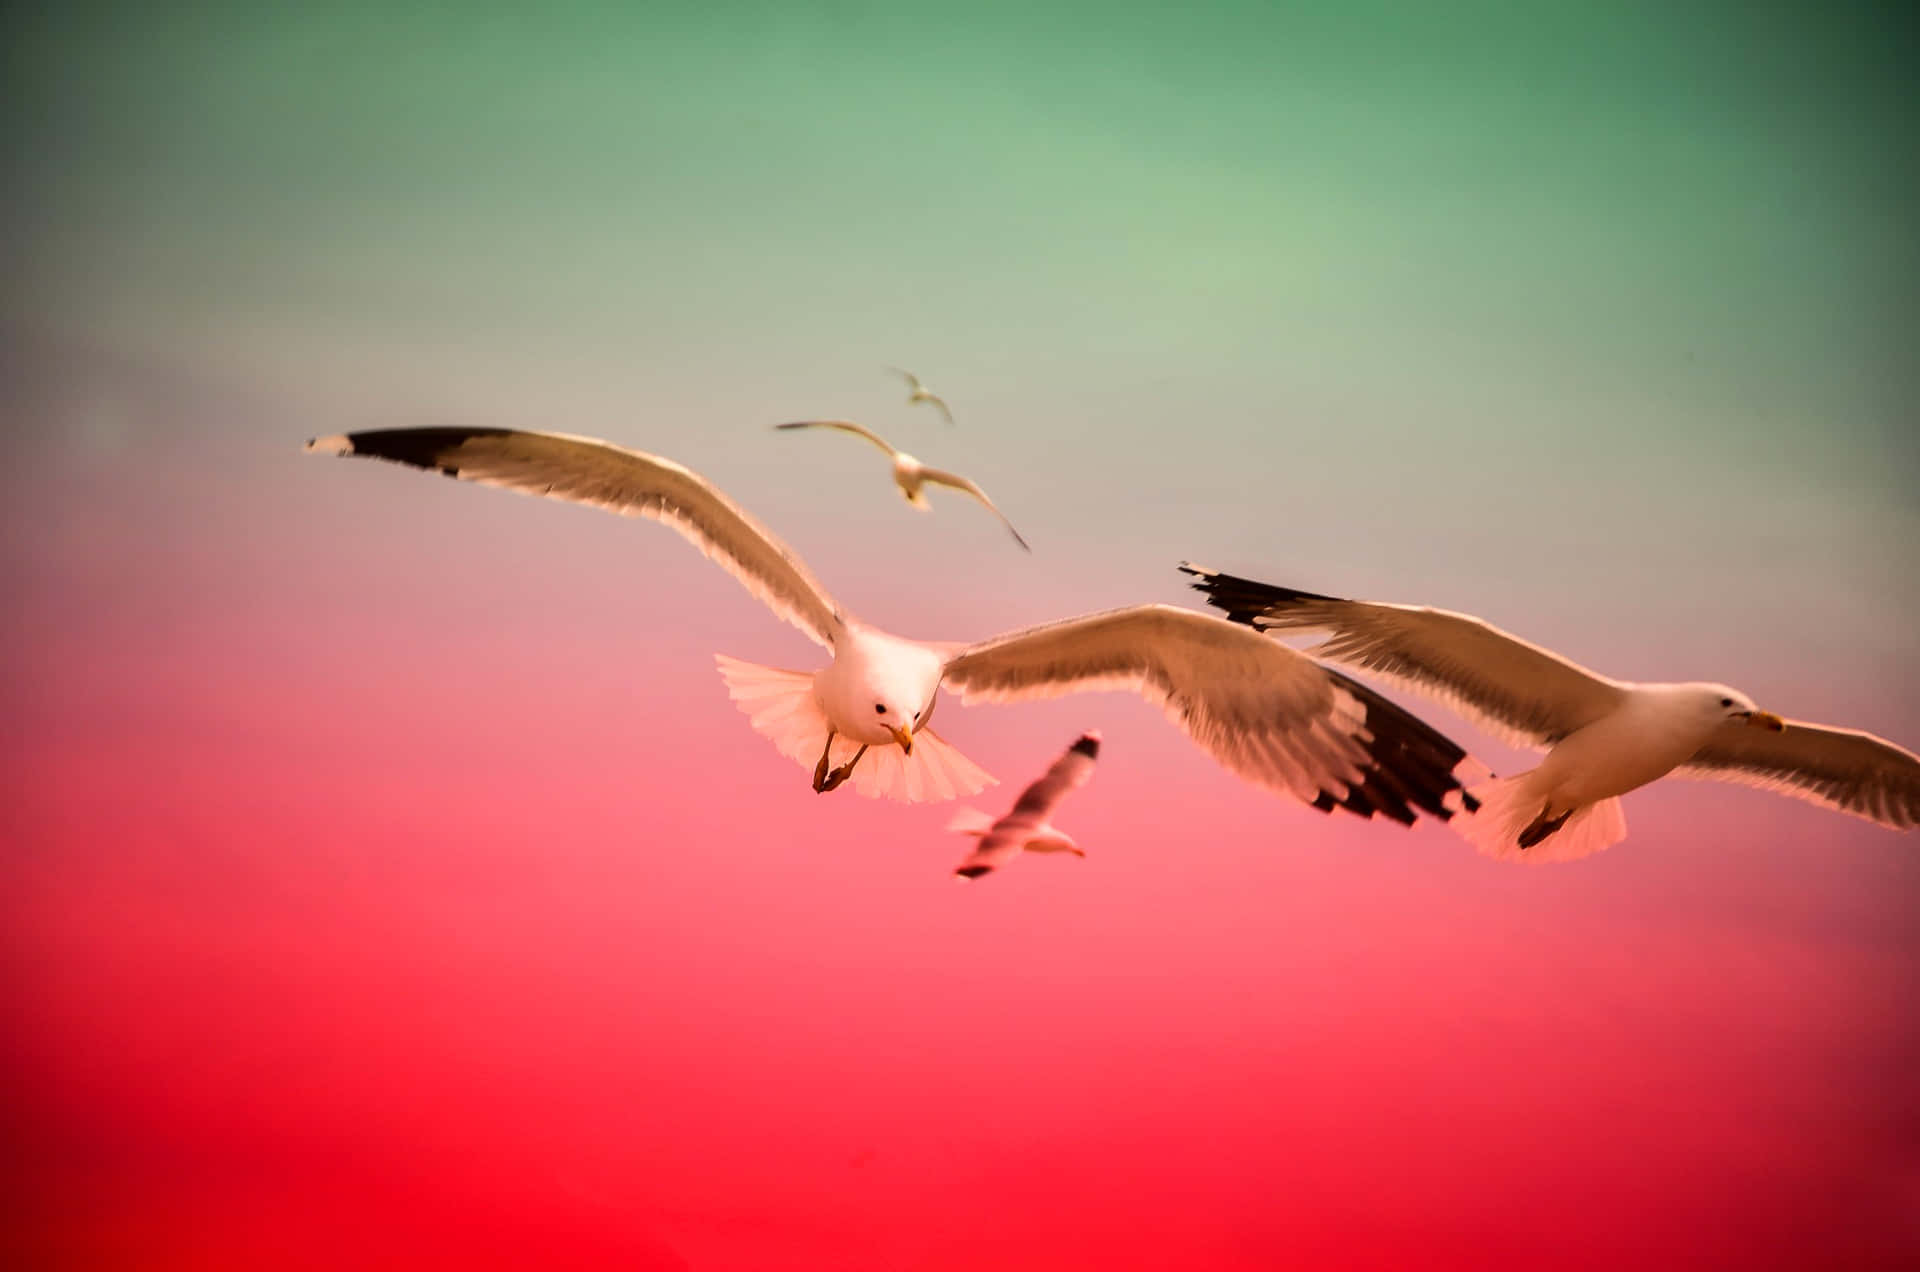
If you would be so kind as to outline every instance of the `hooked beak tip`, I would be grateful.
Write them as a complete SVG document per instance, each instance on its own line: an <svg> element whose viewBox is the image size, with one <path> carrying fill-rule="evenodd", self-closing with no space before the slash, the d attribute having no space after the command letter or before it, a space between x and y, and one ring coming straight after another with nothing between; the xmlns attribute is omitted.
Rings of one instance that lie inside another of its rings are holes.
<svg viewBox="0 0 1920 1272"><path fill-rule="evenodd" d="M889 726L890 732L905 754L910 756L913 748L913 741L911 732L901 726Z"/></svg>
<svg viewBox="0 0 1920 1272"><path fill-rule="evenodd" d="M1756 710L1749 715L1747 722L1751 727L1773 732L1783 732L1786 726L1784 720L1779 716L1770 712Z"/></svg>

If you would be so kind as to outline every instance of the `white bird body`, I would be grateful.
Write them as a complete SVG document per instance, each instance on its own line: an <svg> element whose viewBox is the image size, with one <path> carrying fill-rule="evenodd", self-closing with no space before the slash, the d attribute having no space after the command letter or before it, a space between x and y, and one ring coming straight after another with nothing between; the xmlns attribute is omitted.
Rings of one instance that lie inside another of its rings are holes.
<svg viewBox="0 0 1920 1272"><path fill-rule="evenodd" d="M897 637L853 619L846 624L844 639L836 643L834 659L815 674L813 685L822 710L836 734L881 747L896 741L889 721L905 715L908 729L917 733L930 718L944 669L940 654L927 645ZM876 704L900 704L897 710L885 714L874 711Z"/></svg>
<svg viewBox="0 0 1920 1272"><path fill-rule="evenodd" d="M1084 857L1085 853L1071 836L1055 827L1049 822L1041 822L1030 830L1019 844L1019 851L1041 853L1062 852ZM972 809L963 809L954 816L948 827L952 831L977 838L984 838L994 827L993 818Z"/></svg>
<svg viewBox="0 0 1920 1272"><path fill-rule="evenodd" d="M1538 768L1535 788L1544 795L1550 817L1629 792L1668 774L1691 758L1727 719L1732 710L1718 705L1722 697L1732 697L1740 710L1753 710L1743 695L1724 686L1708 684L1629 684L1621 708L1571 733L1548 751Z"/></svg>
<svg viewBox="0 0 1920 1272"><path fill-rule="evenodd" d="M1780 718L1735 689L1717 683L1633 683L1612 680L1470 616L1430 608L1348 600L1252 581L1185 564L1210 603L1259 631L1328 633L1309 653L1364 669L1447 702L1511 742L1547 751L1538 768L1472 788L1481 808L1452 824L1484 853L1507 860L1562 861L1589 855L1623 839L1627 828L1618 797L1668 775L1734 781L1791 795L1895 829L1920 826L1920 757L1872 734Z"/></svg>
<svg viewBox="0 0 1920 1272"><path fill-rule="evenodd" d="M1337 805L1368 819L1378 813L1410 826L1422 813L1444 821L1469 802L1456 771L1475 767L1463 749L1379 694L1248 629L1206 614L1165 605L1143 605L1066 619L969 644L910 641L862 623L840 606L793 551L707 480L672 461L587 438L519 430L445 427L381 430L315 439L308 450L381 459L480 483L656 520L675 529L782 618L833 654L826 667L811 671L781 669L715 655L729 694L756 729L790 759L813 769L816 792L850 781L861 794L909 801L942 800L973 794L995 780L929 728L937 692L945 684L967 700L1007 703L1102 689L1132 691L1161 706L1194 742L1235 775L1329 811Z"/></svg>
<svg viewBox="0 0 1920 1272"><path fill-rule="evenodd" d="M924 494L922 488L925 481L926 467L919 459L905 452L895 452L892 458L893 479L907 502L921 511L931 511L931 504Z"/></svg>

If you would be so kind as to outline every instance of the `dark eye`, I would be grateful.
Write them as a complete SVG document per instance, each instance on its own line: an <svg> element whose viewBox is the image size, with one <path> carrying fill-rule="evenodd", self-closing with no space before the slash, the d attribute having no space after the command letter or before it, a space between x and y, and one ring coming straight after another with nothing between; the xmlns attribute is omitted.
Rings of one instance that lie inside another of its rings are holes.
<svg viewBox="0 0 1920 1272"><path fill-rule="evenodd" d="M1720 701L1720 705L1724 708L1731 707L1734 701L1730 698L1722 698Z"/></svg>
<svg viewBox="0 0 1920 1272"><path fill-rule="evenodd" d="M921 717L921 712L917 711L913 714L913 719L917 721Z"/></svg>
<svg viewBox="0 0 1920 1272"><path fill-rule="evenodd" d="M875 708L876 713L880 714L884 714L886 710L884 704L876 703Z"/></svg>

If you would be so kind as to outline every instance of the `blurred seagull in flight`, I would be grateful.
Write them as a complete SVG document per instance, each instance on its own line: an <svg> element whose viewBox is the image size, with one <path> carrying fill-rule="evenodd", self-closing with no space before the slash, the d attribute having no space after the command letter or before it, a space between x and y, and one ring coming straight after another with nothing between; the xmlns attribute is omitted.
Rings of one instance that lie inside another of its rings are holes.
<svg viewBox="0 0 1920 1272"><path fill-rule="evenodd" d="M928 467L915 457L896 449L872 431L854 422L841 420L797 421L776 425L776 429L785 430L820 428L836 430L863 438L888 454L891 460L894 481L909 504L922 511L929 511L931 506L923 491L924 484L930 483L959 490L971 495L998 517L1022 548L1030 552L1030 546L980 487L967 478L946 471Z"/></svg>
<svg viewBox="0 0 1920 1272"><path fill-rule="evenodd" d="M936 407L951 427L954 422L953 415L947 403L939 396L931 392L915 374L902 368L892 367L894 372L904 378L911 390L907 401L909 405L922 402L929 403Z"/></svg>
<svg viewBox="0 0 1920 1272"><path fill-rule="evenodd" d="M1249 781L1296 797L1325 812L1337 807L1411 825L1421 813L1443 820L1471 806L1455 769L1473 764L1462 748L1379 694L1245 627L1196 611L1153 603L1071 618L970 644L909 641L863 623L836 602L793 551L707 480L672 461L584 437L493 428L435 427L361 432L310 440L309 451L380 459L457 478L656 520L674 528L781 617L833 654L817 672L784 670L717 655L721 678L755 730L812 773L815 791L831 791L851 778L860 793L915 802L975 794L993 779L928 728L943 685L967 701L1010 702L1100 690L1130 690L1163 707L1171 720L1223 767ZM897 566L896 581L941 586ZM663 596L659 609L670 616L675 602Z"/></svg>
<svg viewBox="0 0 1920 1272"><path fill-rule="evenodd" d="M1056 808L1091 777L1100 742L1100 734L1090 730L1074 742L1052 765L1047 773L1027 787L1012 810L997 821L970 806L957 811L947 829L975 836L980 840L974 852L954 871L962 879L980 878L1023 851L1044 853L1065 852L1084 858L1085 854L1071 837L1052 826L1049 820Z"/></svg>
<svg viewBox="0 0 1920 1272"><path fill-rule="evenodd" d="M1902 831L1920 826L1920 757L1869 733L1789 720L1759 709L1745 693L1716 683L1632 683L1612 680L1468 615L1420 607L1348 600L1262 583L1182 563L1212 605L1262 632L1324 632L1330 637L1307 654L1368 671L1448 703L1510 743L1548 752L1538 768L1472 788L1482 807L1453 825L1483 853L1506 860L1561 861L1588 856L1626 837L1620 796L1667 775L1734 782L1786 794Z"/></svg>

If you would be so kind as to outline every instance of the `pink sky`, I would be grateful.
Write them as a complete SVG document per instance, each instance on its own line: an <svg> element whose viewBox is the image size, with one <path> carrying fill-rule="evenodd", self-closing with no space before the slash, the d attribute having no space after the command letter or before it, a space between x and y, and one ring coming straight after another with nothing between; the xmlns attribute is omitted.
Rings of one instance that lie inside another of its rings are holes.
<svg viewBox="0 0 1920 1272"><path fill-rule="evenodd" d="M45 442L5 560L20 607L10 637L5 976L20 1241L43 1260L149 1267L529 1266L940 1268L1870 1265L1915 1249L1915 863L1910 839L1752 791L1677 783L1629 799L1630 839L1590 863L1532 871L1485 862L1448 832L1332 820L1228 778L1141 702L1118 696L942 712L946 735L1004 780L983 805L1005 802L1085 726L1107 735L1098 773L1061 815L1089 858L1021 860L977 886L955 885L946 811L815 794L726 701L711 652L809 666L816 654L666 530L296 453L299 437L165 430L97 452ZM917 635L963 635L1122 601L1181 599L1174 561L1207 545L1168 542L1137 596L1109 594L1100 535L1055 523L1038 569L969 601L916 596L879 557L812 562L828 583ZM1761 669L1801 715L1822 710L1824 684L1784 664ZM1914 724L1909 702L1878 727Z"/></svg>

